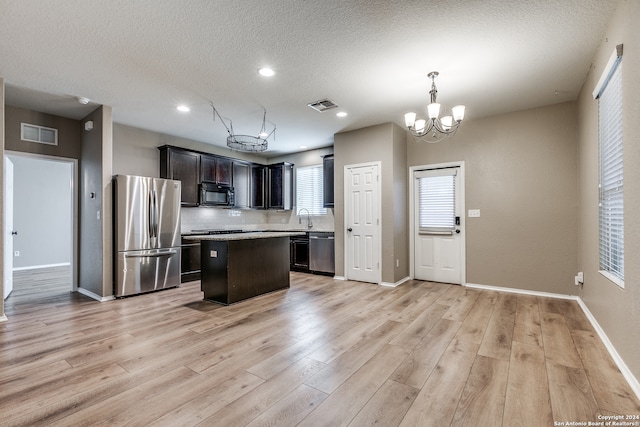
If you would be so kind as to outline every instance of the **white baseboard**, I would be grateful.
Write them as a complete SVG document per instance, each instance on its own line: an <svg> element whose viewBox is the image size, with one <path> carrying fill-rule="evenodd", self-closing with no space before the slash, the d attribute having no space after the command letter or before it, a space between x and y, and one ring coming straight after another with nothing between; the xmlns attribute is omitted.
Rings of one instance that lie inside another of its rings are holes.
<svg viewBox="0 0 640 427"><path fill-rule="evenodd" d="M23 267L19 267L13 268L12 272L13 271L21 271L37 269L48 268L58 267L65 266L70 266L70 265L71 264L68 262L64 263L51 264L41 265L29 266Z"/></svg>
<svg viewBox="0 0 640 427"><path fill-rule="evenodd" d="M380 284L381 286L390 287L396 287L409 280L411 279L409 278L411 277L407 276L406 277L394 283L386 282L381 282Z"/></svg>
<svg viewBox="0 0 640 427"><path fill-rule="evenodd" d="M519 294L561 299L576 300L579 298L576 296L568 295L527 290L512 288L483 285L470 283L466 283L464 286L472 288L497 291L502 292Z"/></svg>
<svg viewBox="0 0 640 427"><path fill-rule="evenodd" d="M334 276L333 279L336 280L340 280L344 281L347 279L343 276Z"/></svg>
<svg viewBox="0 0 640 427"><path fill-rule="evenodd" d="M9 319L5 316L7 315L4 315L0 316L0 322L3 322L8 320Z"/></svg>
<svg viewBox="0 0 640 427"><path fill-rule="evenodd" d="M102 297L92 292L87 290L84 288L78 287L77 290L80 293L86 296L96 300L102 302L110 301L115 299L115 297L113 296Z"/></svg>
<svg viewBox="0 0 640 427"><path fill-rule="evenodd" d="M624 361L608 338L606 334L581 298L577 298L578 303L601 339L615 363L630 386L636 395L637 398L640 399L640 383L630 370Z"/></svg>
<svg viewBox="0 0 640 427"><path fill-rule="evenodd" d="M635 394L638 399L640 399L640 383L630 370L622 358L618 353L606 334L599 324L582 299L578 296L550 293L525 290L467 283L465 286L472 288L527 295L537 296L560 299L573 300L577 302L602 341L613 360L616 365Z"/></svg>

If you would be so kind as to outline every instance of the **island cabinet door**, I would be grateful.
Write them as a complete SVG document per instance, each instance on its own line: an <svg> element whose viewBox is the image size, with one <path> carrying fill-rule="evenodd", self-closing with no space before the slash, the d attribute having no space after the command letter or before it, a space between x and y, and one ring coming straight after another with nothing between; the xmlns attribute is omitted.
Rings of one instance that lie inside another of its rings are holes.
<svg viewBox="0 0 640 427"><path fill-rule="evenodd" d="M224 241L207 241L203 240L201 244L201 289L204 294L204 299L224 304L230 304L227 271L228 248L228 242Z"/></svg>

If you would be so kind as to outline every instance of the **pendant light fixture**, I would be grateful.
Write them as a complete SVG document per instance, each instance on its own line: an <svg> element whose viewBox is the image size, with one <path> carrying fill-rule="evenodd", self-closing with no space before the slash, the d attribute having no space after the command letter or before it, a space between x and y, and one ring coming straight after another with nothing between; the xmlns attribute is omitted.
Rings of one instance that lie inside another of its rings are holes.
<svg viewBox="0 0 640 427"><path fill-rule="evenodd" d="M437 102L437 89L435 83L435 79L440 73L436 71L432 71L428 75L432 82L430 93L430 103L427 107L427 119L416 119L416 112L410 112L405 114L405 124L413 137L418 141L434 143L443 140L444 138L455 134L461 123L464 118L465 109L465 105L458 105L452 108L452 115L447 115L440 118L440 109L441 105Z"/></svg>
<svg viewBox="0 0 640 427"><path fill-rule="evenodd" d="M210 103L213 110L213 120L215 121L216 115L220 120L229 134L227 138L227 146L233 150L247 152L265 152L268 148L268 139L273 135L274 141L276 128L274 124L272 131L268 132L266 126L266 109L264 109L262 124L257 136L236 134L233 129L232 121L228 119L228 125L220 115L212 102Z"/></svg>

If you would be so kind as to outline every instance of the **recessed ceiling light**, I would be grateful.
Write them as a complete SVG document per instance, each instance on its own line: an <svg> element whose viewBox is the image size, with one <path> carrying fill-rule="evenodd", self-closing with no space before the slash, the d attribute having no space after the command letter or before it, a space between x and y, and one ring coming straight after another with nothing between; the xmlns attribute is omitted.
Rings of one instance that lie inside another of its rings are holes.
<svg viewBox="0 0 640 427"><path fill-rule="evenodd" d="M339 112L335 114L337 115L335 116L340 117L346 117L348 114L345 112Z"/></svg>
<svg viewBox="0 0 640 427"><path fill-rule="evenodd" d="M179 105L175 108L179 111L184 112L189 112L190 110L190 108L188 106L184 105Z"/></svg>
<svg viewBox="0 0 640 427"><path fill-rule="evenodd" d="M258 73L263 76L268 77L270 77L274 75L275 73L273 69L267 67L263 67L259 69L258 68Z"/></svg>
<svg viewBox="0 0 640 427"><path fill-rule="evenodd" d="M303 149L309 148L307 147L308 146L302 145L298 148Z"/></svg>

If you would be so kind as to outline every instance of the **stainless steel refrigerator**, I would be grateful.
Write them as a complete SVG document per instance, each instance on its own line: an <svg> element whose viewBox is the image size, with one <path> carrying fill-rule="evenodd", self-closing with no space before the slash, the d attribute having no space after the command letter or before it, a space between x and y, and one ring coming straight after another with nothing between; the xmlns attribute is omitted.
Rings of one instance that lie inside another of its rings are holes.
<svg viewBox="0 0 640 427"><path fill-rule="evenodd" d="M114 296L119 297L143 293L178 286L180 283L181 238L180 229L180 215L181 181L125 175L116 175L113 180L114 194L114 245L115 253Z"/></svg>

